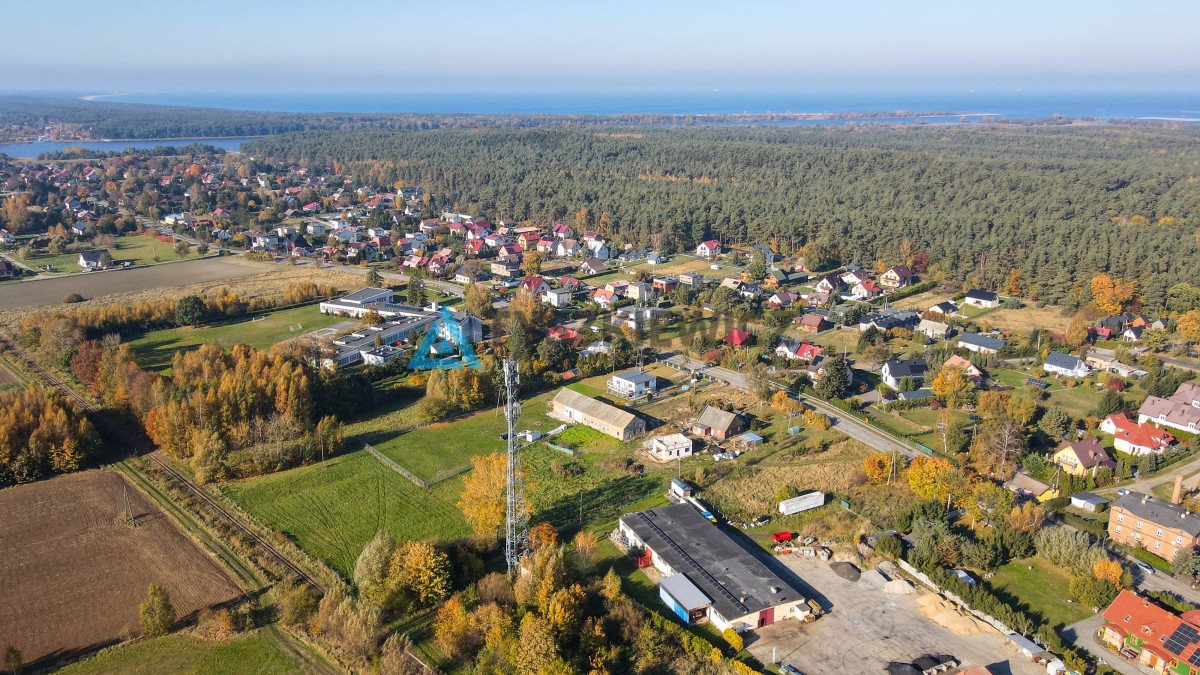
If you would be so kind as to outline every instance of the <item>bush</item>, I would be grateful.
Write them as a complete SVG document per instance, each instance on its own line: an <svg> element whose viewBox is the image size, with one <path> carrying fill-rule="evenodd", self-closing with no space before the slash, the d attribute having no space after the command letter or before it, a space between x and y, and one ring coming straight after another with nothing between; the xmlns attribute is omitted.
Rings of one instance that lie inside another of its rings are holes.
<svg viewBox="0 0 1200 675"><path fill-rule="evenodd" d="M903 551L903 544L899 538L888 533L880 538L875 548L876 552L885 557L891 560L895 560L899 558Z"/></svg>
<svg viewBox="0 0 1200 675"><path fill-rule="evenodd" d="M744 647L744 640L731 626L722 632L722 637L736 653L742 651Z"/></svg>
<svg viewBox="0 0 1200 675"><path fill-rule="evenodd" d="M62 304L72 304L77 303L85 301L84 300L83 296L77 293L69 293L64 296L62 300Z"/></svg>

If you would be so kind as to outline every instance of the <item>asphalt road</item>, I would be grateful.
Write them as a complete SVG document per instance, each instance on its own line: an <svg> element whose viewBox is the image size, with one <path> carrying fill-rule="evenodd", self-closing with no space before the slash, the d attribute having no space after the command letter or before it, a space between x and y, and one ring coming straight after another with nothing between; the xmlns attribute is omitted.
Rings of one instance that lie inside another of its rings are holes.
<svg viewBox="0 0 1200 675"><path fill-rule="evenodd" d="M817 398L801 394L801 400L813 408L830 418L834 428L848 436L880 452L889 453L897 452L910 459L916 456L916 452L900 442L847 415L842 411ZM664 360L666 364L678 369L703 375L745 390L749 390L749 379L745 374L722 367L711 367L702 362L684 355L676 354Z"/></svg>

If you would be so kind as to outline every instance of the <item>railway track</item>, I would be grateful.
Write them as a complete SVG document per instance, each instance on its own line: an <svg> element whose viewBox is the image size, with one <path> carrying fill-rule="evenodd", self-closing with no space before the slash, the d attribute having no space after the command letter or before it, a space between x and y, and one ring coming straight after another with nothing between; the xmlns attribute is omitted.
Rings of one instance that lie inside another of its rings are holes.
<svg viewBox="0 0 1200 675"><path fill-rule="evenodd" d="M260 536L233 514L222 506L200 487L161 458L159 451L131 442L131 447L145 451L145 455L165 473L190 491L217 514L250 539L257 546L277 561L298 578L322 594L326 592L325 586ZM77 392L52 373L43 367L34 359L5 336L0 335L0 345L18 357L24 365L45 381L61 391L89 412L98 412L97 406Z"/></svg>

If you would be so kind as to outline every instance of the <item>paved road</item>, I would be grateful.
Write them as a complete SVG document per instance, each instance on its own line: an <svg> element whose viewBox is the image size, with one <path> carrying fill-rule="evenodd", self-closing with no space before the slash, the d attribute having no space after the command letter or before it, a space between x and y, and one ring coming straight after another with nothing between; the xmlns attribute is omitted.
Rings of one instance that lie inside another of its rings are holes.
<svg viewBox="0 0 1200 675"><path fill-rule="evenodd" d="M848 415L843 411L817 398L802 394L800 399L813 408L830 418L834 428L846 435L880 452L889 453L897 452L910 459L916 456L916 452L897 440ZM749 390L749 379L745 374L722 367L711 367L702 362L681 354L676 354L664 360L666 364L677 369L723 381L731 385L745 390Z"/></svg>
<svg viewBox="0 0 1200 675"><path fill-rule="evenodd" d="M1200 466L1192 459L1185 459L1178 464L1161 473L1151 475L1144 478L1134 479L1094 491L1106 497L1115 497L1118 489L1127 489L1133 492L1140 492L1150 494L1155 486L1165 482L1173 481L1176 476L1184 476L1184 489L1195 487L1200 484Z"/></svg>

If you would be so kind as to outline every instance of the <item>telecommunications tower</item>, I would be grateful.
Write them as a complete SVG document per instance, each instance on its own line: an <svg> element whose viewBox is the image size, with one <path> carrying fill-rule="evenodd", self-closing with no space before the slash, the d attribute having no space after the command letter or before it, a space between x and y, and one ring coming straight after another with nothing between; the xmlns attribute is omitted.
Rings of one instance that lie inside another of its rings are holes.
<svg viewBox="0 0 1200 675"><path fill-rule="evenodd" d="M518 389L519 379L516 362L506 358L503 362L503 370L507 400L505 410L507 425L506 499L506 526L505 555L509 573L515 572L522 555L526 552L528 545L528 517L519 450L516 433L516 424L520 409Z"/></svg>

